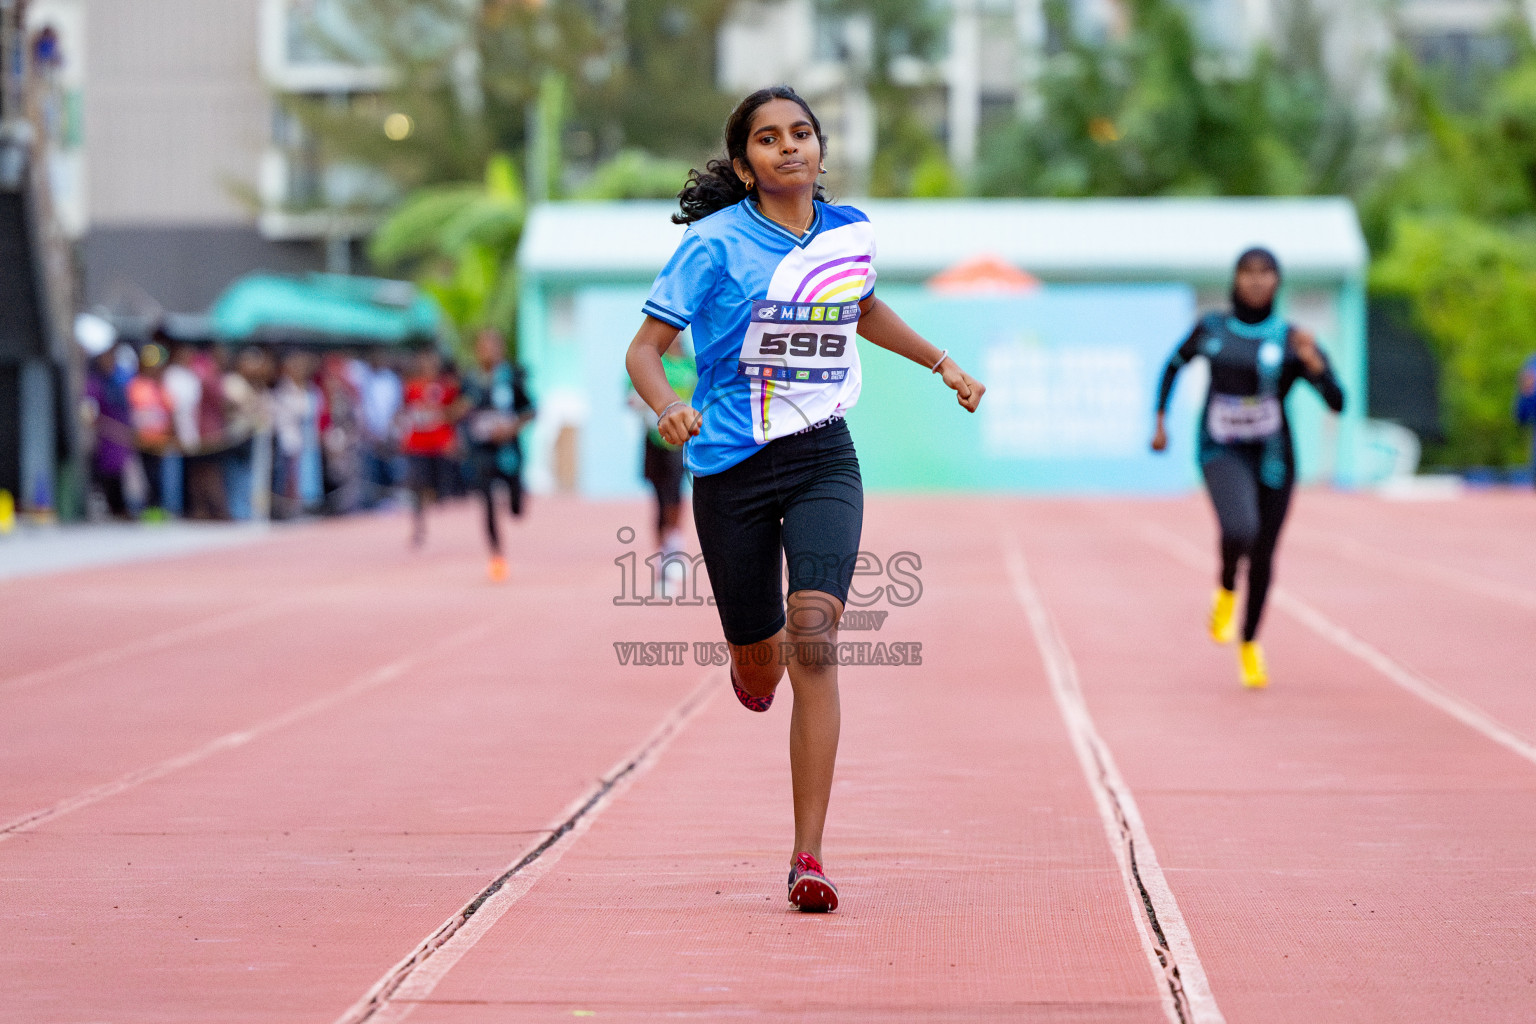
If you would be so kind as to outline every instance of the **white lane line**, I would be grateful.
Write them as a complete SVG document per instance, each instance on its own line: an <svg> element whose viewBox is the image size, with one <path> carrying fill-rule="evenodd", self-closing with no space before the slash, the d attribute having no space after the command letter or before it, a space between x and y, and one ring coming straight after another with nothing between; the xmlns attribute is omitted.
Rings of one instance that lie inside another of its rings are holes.
<svg viewBox="0 0 1536 1024"><path fill-rule="evenodd" d="M1074 659L1032 579L1018 538L1010 532L1003 537L1005 559L1015 594L1030 623L1056 703L1100 813L1111 848L1119 862L1127 895L1167 1015L1172 1024L1225 1024L1186 923L1166 879L1132 793L1119 772L1109 748L1099 736L1083 696Z"/></svg>
<svg viewBox="0 0 1536 1024"><path fill-rule="evenodd" d="M362 998L339 1017L335 1024L399 1024L429 997L437 985L514 904L548 873L604 811L655 765L664 751L720 688L721 679L712 671L703 682L666 716L657 728L630 754L616 763L593 787L570 803L542 840L528 848L475 897L419 943L407 956L392 967Z"/></svg>
<svg viewBox="0 0 1536 1024"><path fill-rule="evenodd" d="M1427 580L1478 597L1497 601L1536 613L1536 591L1460 569L1443 565L1424 559L1393 552L1353 539L1303 532L1298 539L1326 548L1361 565L1386 568L1402 576Z"/></svg>
<svg viewBox="0 0 1536 1024"><path fill-rule="evenodd" d="M492 624L484 624L459 631L423 652L403 658L364 673L342 688L240 731L228 733L185 753L76 794L47 807L29 813L0 825L0 843L46 823L196 764L221 752L241 747L263 736L318 714L397 678L413 667L490 631Z"/></svg>
<svg viewBox="0 0 1536 1024"><path fill-rule="evenodd" d="M239 609L131 641L105 650L79 656L45 668L41 668L0 682L0 693L9 693L27 689L67 674L116 665L127 658L160 651L180 642L250 623L279 612L296 603L294 598L283 598L253 607Z"/></svg>
<svg viewBox="0 0 1536 1024"><path fill-rule="evenodd" d="M22 691L59 677L92 669L116 666L126 658L158 652L182 642L254 623L302 606L326 600L330 594L361 583L369 576L364 572L344 576L308 595L286 595L175 627L103 650L88 653L8 679L0 679L0 694Z"/></svg>
<svg viewBox="0 0 1536 1024"><path fill-rule="evenodd" d="M1328 617L1309 603L1282 587L1275 586L1270 591L1270 601L1318 635L1376 670L1399 687L1523 758L1536 764L1536 744L1502 724L1477 706L1446 690L1428 678L1413 671ZM1197 570L1210 569L1209 558L1194 545L1160 526L1142 523L1143 534L1149 542L1177 560Z"/></svg>

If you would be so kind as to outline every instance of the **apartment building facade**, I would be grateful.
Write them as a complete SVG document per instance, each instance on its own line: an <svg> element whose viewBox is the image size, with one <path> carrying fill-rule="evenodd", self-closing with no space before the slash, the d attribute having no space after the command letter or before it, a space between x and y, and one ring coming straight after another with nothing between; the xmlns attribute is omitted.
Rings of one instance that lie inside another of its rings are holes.
<svg viewBox="0 0 1536 1024"><path fill-rule="evenodd" d="M355 208L344 200L329 205L331 182L282 101L286 94L324 95L342 102L380 87L384 75L376 68L336 62L309 30L316 20L334 19L334 4L317 0L31 0L27 20L34 33L49 29L58 35L60 105L68 122L50 148L56 204L67 231L78 240L85 302L131 319L203 311L232 280L257 269L284 272L349 267L354 241L369 230L371 219L327 208Z"/></svg>

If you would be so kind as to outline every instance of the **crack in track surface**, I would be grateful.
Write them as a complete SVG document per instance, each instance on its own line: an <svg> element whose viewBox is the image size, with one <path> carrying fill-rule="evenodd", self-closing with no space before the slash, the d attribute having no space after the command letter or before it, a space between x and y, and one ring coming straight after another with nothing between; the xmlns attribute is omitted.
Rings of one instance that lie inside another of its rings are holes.
<svg viewBox="0 0 1536 1024"><path fill-rule="evenodd" d="M1179 966L1170 950L1170 944L1159 918L1155 903L1144 879L1137 859L1134 834L1123 808L1096 749L1092 753L1094 763L1098 770L1099 781L1112 807L1125 853L1129 876L1141 900L1143 911L1155 940L1152 950L1163 970L1165 982L1172 1000L1172 1008L1179 1024L1191 1024L1193 1016Z"/></svg>
<svg viewBox="0 0 1536 1024"><path fill-rule="evenodd" d="M336 1024L379 1024L403 1020L471 946L523 893L509 894L508 883L527 875L532 866L549 867L565 851L556 848L574 841L574 834L590 825L600 811L618 795L616 791L650 767L716 690L718 681L713 673L672 711L638 749L601 777L592 789L573 803L544 839L535 844L422 941L374 985L362 999L337 1019ZM409 990L410 1002L395 1001ZM469 936L468 926L476 925L475 935ZM447 948L458 939L457 947L451 951Z"/></svg>
<svg viewBox="0 0 1536 1024"><path fill-rule="evenodd" d="M1217 1006L1191 936L1162 870L1131 792L1118 771L1108 747L1098 734L1086 704L1071 654L1030 575L1021 546L1012 532L1003 536L1006 563L1015 594L1029 619L1054 697L1094 797L1127 888L1127 896L1141 923L1140 932L1170 1024L1225 1024L1225 1018Z"/></svg>

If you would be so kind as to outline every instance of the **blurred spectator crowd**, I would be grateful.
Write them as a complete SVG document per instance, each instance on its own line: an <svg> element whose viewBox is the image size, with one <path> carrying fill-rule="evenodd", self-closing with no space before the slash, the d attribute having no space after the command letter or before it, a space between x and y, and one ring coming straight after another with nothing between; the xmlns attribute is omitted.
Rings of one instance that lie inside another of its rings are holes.
<svg viewBox="0 0 1536 1024"><path fill-rule="evenodd" d="M89 359L81 414L90 448L91 518L228 520L281 519L320 514L342 514L376 507L394 500L408 481L401 440L410 433L412 412L406 399L411 383L441 384L454 394L461 390L458 372L435 352L380 348L346 350L280 346L229 346L179 342L158 331L144 344L113 339L91 342L88 330L79 333ZM448 472L442 486L449 495L465 493L472 486L462 438L452 438L443 452L461 472Z"/></svg>

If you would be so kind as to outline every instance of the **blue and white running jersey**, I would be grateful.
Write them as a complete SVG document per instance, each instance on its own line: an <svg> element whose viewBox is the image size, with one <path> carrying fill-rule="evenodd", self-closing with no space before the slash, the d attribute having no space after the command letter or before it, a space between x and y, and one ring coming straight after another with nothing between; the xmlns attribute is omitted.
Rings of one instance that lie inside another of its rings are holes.
<svg viewBox="0 0 1536 1024"><path fill-rule="evenodd" d="M816 202L812 228L800 239L762 214L753 200L746 199L690 225L680 245L655 282L643 312L681 330L691 325L699 380L693 403L704 414L700 434L687 444L686 462L695 475L719 473L746 458L767 442L847 411L858 399L862 380L856 340L860 301L874 292L874 236L868 218L856 208Z"/></svg>

